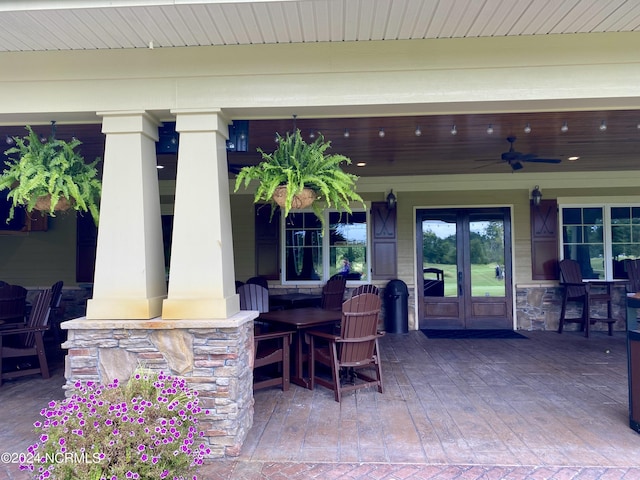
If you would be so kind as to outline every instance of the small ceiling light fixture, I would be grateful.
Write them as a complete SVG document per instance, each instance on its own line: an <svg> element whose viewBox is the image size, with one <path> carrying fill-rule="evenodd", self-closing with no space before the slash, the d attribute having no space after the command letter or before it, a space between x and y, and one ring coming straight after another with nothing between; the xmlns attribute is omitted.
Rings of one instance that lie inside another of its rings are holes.
<svg viewBox="0 0 640 480"><path fill-rule="evenodd" d="M539 206L541 202L542 196L542 194L539 188L539 185L535 185L535 186L531 193L531 197L532 201L535 206Z"/></svg>
<svg viewBox="0 0 640 480"><path fill-rule="evenodd" d="M528 134L531 133L532 130L530 125L531 124L527 123L524 128L524 132Z"/></svg>
<svg viewBox="0 0 640 480"><path fill-rule="evenodd" d="M450 131L451 135L456 135L457 133L457 128L455 124L453 124L451 129Z"/></svg>
<svg viewBox="0 0 640 480"><path fill-rule="evenodd" d="M314 139L315 137L315 132L313 131L311 131L309 135L309 138Z"/></svg>
<svg viewBox="0 0 640 480"><path fill-rule="evenodd" d="M386 198L387 206L389 210L395 209L397 204L397 199L395 195L394 196L393 191L392 188Z"/></svg>
<svg viewBox="0 0 640 480"><path fill-rule="evenodd" d="M358 167L362 167L366 166L366 162L359 162L355 165Z"/></svg>
<svg viewBox="0 0 640 480"><path fill-rule="evenodd" d="M494 133L494 130L492 124L489 124L486 131L488 135L489 134L490 135Z"/></svg>
<svg viewBox="0 0 640 480"><path fill-rule="evenodd" d="M385 132L383 128L380 128L378 134L380 138L386 137L385 136Z"/></svg>
<svg viewBox="0 0 640 480"><path fill-rule="evenodd" d="M569 127L568 128L568 123L565 121L562 126L560 131L564 133L568 131Z"/></svg>
<svg viewBox="0 0 640 480"><path fill-rule="evenodd" d="M601 125L600 123L599 130L602 131L606 131L607 129L607 125L605 120L602 120Z"/></svg>
<svg viewBox="0 0 640 480"><path fill-rule="evenodd" d="M159 170L164 169L164 166L162 165L157 165L157 169Z"/></svg>
<svg viewBox="0 0 640 480"><path fill-rule="evenodd" d="M414 132L416 137L417 135L418 137L422 135L422 131L420 126L417 126Z"/></svg>
<svg viewBox="0 0 640 480"><path fill-rule="evenodd" d="M7 145L13 145L14 141L14 140L11 136L7 135L6 136L5 141Z"/></svg>
<svg viewBox="0 0 640 480"><path fill-rule="evenodd" d="M577 156L569 156L568 159L570 161L575 161L579 159L581 157Z"/></svg>
<svg viewBox="0 0 640 480"><path fill-rule="evenodd" d="M349 138L350 137L350 133L348 129L345 129L343 135L345 138Z"/></svg>

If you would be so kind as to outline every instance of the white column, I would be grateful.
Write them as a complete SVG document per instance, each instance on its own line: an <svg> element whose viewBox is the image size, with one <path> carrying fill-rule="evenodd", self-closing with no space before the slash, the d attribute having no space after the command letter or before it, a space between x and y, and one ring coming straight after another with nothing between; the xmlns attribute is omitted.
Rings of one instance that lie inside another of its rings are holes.
<svg viewBox="0 0 640 480"><path fill-rule="evenodd" d="M164 301L162 315L163 319L225 319L239 312L239 300L235 290L235 282L229 189L226 150L226 140L228 136L228 122L219 111L176 111L176 130L180 133L175 198L168 298Z"/></svg>
<svg viewBox="0 0 640 480"><path fill-rule="evenodd" d="M158 122L145 112L115 112L111 113L99 113L103 118L103 131L106 135L102 193L98 234L93 296L87 303L87 319L149 319L161 315L162 301L166 296L166 287L159 192L155 143L158 139Z"/></svg>

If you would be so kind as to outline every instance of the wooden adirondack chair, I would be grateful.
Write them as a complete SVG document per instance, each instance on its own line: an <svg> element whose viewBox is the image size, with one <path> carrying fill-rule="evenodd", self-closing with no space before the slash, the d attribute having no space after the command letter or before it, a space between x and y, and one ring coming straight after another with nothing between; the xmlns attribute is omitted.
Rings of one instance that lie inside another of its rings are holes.
<svg viewBox="0 0 640 480"><path fill-rule="evenodd" d="M599 322L607 323L609 336L613 336L613 324L618 320L612 317L612 307L611 300L610 283L604 282L600 283L596 281L590 282L584 282L578 261L567 259L563 259L559 264L561 275L561 280L560 285L565 287L559 322L558 333L562 333L563 329L565 323L577 323L581 324L581 330L585 331L585 336L589 338L590 330L590 325ZM607 317L596 317L590 315L590 309L595 302L606 302L607 310ZM581 305L581 317L566 318L567 308L568 302L579 302ZM596 293L592 291L594 286L606 288L606 292L602 293Z"/></svg>
<svg viewBox="0 0 640 480"><path fill-rule="evenodd" d="M379 289L377 286L370 284L364 284L366 285L361 285L354 289L351 294L352 297L366 293L371 293L377 295L379 295Z"/></svg>
<svg viewBox="0 0 640 480"><path fill-rule="evenodd" d="M0 385L3 380L32 374L41 373L44 379L50 377L43 339L43 335L49 327L48 323L52 293L50 288L39 293L33 306L26 326L22 325L15 328L5 329L0 329ZM2 360L6 358L16 358L37 356L39 365L38 367L24 369L8 372L2 372Z"/></svg>
<svg viewBox="0 0 640 480"><path fill-rule="evenodd" d="M18 285L11 285L5 283L5 285L0 287L0 324L6 326L9 324L23 324L25 320L25 314L27 290L23 287Z"/></svg>
<svg viewBox="0 0 640 480"><path fill-rule="evenodd" d="M322 291L321 308L328 310L339 310L342 308L342 304L344 300L344 295L346 288L346 277L343 275L333 275L323 287Z"/></svg>
<svg viewBox="0 0 640 480"><path fill-rule="evenodd" d="M343 303L342 310L342 319L340 329L340 336L320 331L309 331L310 345L310 386L312 390L316 383L333 390L336 402L340 402L342 393L349 391L372 386L377 386L378 392L383 393L381 366L378 351L378 339L381 335L377 330L378 317L381 306L381 301L380 297L371 293L366 293L351 298ZM331 381L316 375L316 363L328 366L331 372ZM373 369L375 377L363 372L364 369ZM351 376L351 380L346 378L341 382L341 370L344 377Z"/></svg>

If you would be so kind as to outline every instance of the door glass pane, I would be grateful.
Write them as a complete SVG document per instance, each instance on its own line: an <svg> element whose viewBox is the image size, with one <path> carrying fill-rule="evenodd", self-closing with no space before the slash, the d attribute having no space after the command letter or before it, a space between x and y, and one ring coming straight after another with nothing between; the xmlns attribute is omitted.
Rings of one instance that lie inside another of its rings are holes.
<svg viewBox="0 0 640 480"><path fill-rule="evenodd" d="M457 238L456 215L444 213L426 216L422 223L423 245L423 258L424 296L441 296L458 297L457 276Z"/></svg>
<svg viewBox="0 0 640 480"><path fill-rule="evenodd" d="M469 249L471 268L471 290L472 296L499 297L506 297L505 287L504 226L503 215L497 214L471 213L470 218L470 230Z"/></svg>

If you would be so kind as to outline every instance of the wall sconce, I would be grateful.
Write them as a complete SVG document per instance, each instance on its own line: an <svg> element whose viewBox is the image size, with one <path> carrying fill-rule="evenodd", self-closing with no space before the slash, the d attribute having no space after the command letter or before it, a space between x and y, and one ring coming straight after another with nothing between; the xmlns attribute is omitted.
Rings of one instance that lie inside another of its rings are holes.
<svg viewBox="0 0 640 480"><path fill-rule="evenodd" d="M386 198L387 206L389 210L395 209L397 204L397 200L395 195L393 193L392 188Z"/></svg>
<svg viewBox="0 0 640 480"><path fill-rule="evenodd" d="M536 185L531 193L531 198L535 206L539 206L541 202L542 196L542 194L540 190L538 185Z"/></svg>

